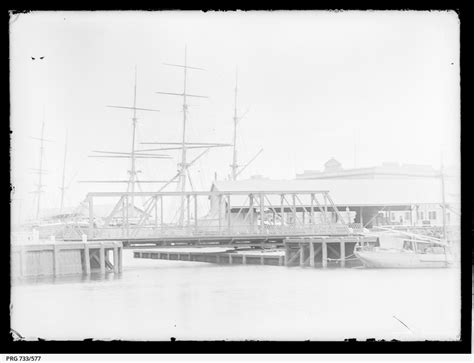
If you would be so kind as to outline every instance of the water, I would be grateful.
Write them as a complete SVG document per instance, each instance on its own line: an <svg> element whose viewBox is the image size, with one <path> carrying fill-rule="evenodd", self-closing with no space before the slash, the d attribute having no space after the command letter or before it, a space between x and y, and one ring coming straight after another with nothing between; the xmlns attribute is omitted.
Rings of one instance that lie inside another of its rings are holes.
<svg viewBox="0 0 474 363"><path fill-rule="evenodd" d="M433 339L448 340L458 339L460 324L460 269L402 270L339 269L324 270L294 267L236 265L230 266L191 262L134 259L130 250L124 250L124 272L118 276L111 274L106 276L46 278L14 284L12 288L12 328L29 339L80 340L84 339L167 340L173 337L179 340L308 340L342 340L347 338L417 340Z"/></svg>

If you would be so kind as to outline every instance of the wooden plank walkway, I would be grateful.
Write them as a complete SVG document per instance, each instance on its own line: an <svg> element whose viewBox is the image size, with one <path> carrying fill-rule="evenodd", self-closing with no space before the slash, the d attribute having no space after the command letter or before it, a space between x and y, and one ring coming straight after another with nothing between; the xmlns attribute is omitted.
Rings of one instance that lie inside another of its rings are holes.
<svg viewBox="0 0 474 363"><path fill-rule="evenodd" d="M148 250L137 250L133 252L134 258L149 259L155 259L181 261L202 262L213 263L227 265L233 265L237 264L244 265L263 265L284 266L284 255L245 254L240 254L232 252L217 252L213 253L207 252L192 252L170 251Z"/></svg>

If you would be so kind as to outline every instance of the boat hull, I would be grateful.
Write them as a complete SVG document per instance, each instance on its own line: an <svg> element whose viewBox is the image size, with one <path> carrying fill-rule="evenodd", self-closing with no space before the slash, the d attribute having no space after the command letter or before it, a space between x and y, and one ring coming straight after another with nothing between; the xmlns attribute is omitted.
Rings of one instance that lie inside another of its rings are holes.
<svg viewBox="0 0 474 363"><path fill-rule="evenodd" d="M448 258L445 254L423 254L400 251L355 251L354 254L363 263L365 267L372 268L445 268L450 267L451 264Z"/></svg>

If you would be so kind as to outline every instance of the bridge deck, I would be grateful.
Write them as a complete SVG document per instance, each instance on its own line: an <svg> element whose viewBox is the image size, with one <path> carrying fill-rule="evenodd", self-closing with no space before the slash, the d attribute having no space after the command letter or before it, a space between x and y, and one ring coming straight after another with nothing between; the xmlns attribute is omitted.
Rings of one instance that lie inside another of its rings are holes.
<svg viewBox="0 0 474 363"><path fill-rule="evenodd" d="M201 235L179 236L165 236L130 238L113 238L115 239L101 238L89 239L89 241L99 241L120 240L123 244L124 248L148 247L152 246L161 247L176 247L199 246L213 246L224 247L249 246L249 247L266 245L271 246L279 246L283 247L285 240L289 238L314 237L336 238L347 237L347 234L324 236L312 234L287 234L271 234L265 235L261 234L247 235L241 235L237 234L233 235ZM68 240L73 242L73 239Z"/></svg>

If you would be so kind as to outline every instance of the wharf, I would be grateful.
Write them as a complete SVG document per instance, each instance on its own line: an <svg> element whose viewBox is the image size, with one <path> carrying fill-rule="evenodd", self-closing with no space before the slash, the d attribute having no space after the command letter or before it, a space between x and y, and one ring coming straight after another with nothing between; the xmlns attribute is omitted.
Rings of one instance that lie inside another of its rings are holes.
<svg viewBox="0 0 474 363"><path fill-rule="evenodd" d="M217 252L202 251L192 252L181 249L172 250L148 249L144 249L134 250L133 254L134 258L143 259L151 259L213 263L224 264L263 265L286 266L294 266L318 268L325 268L333 266L344 267L360 266L360 262L353 255L354 248L357 243L362 242L365 244L377 244L376 238L353 236L342 236L338 237L332 236L319 237L313 237L286 238L284 242L284 249L281 254L269 253L237 252L215 251Z"/></svg>
<svg viewBox="0 0 474 363"><path fill-rule="evenodd" d="M225 252L185 252L177 250L175 251L162 251L154 249L150 250L141 249L133 252L134 258L149 259L155 259L181 261L202 262L213 263L227 265L233 265L237 264L244 265L265 265L284 266L284 255L272 254L257 254L247 253Z"/></svg>
<svg viewBox="0 0 474 363"><path fill-rule="evenodd" d="M13 244L11 252L12 277L17 278L47 276L56 276L72 274L83 274L88 275L94 272L105 274L107 272L122 273L122 243L118 241L96 242L57 242L53 240L51 241L36 241L35 243L23 244Z"/></svg>

